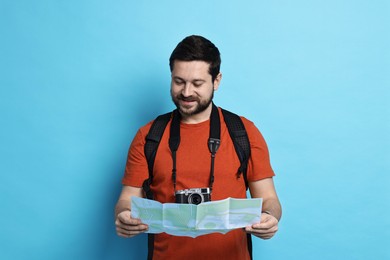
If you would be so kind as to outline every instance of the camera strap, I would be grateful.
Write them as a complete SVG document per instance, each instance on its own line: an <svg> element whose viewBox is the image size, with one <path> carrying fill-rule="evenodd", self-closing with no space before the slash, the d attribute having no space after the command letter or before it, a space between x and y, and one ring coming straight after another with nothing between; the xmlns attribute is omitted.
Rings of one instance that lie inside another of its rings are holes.
<svg viewBox="0 0 390 260"><path fill-rule="evenodd" d="M220 119L218 109L212 102L212 109L210 117L210 130L208 142L208 147L211 154L210 178L209 185L211 192L214 181L214 172L215 156L218 149L220 145ZM176 192L176 181L177 175L176 162L177 158L176 153L178 149L180 142L180 128L181 116L177 108L173 113L172 121L170 129L169 145L172 155L173 164L172 171L172 179L174 187L174 192Z"/></svg>

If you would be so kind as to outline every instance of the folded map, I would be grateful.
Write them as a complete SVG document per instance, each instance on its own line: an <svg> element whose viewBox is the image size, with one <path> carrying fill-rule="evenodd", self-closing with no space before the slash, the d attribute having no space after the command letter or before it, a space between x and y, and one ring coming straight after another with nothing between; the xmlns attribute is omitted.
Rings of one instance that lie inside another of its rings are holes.
<svg viewBox="0 0 390 260"><path fill-rule="evenodd" d="M262 202L262 198L248 199L239 199L229 198L222 200L202 203L198 205L190 204L164 203L132 196L131 203L131 211L132 217L141 219L141 221L149 226L147 233L159 233L164 232L171 235L196 237L202 235L218 232L224 234L233 229L242 228L252 224L260 222Z"/></svg>

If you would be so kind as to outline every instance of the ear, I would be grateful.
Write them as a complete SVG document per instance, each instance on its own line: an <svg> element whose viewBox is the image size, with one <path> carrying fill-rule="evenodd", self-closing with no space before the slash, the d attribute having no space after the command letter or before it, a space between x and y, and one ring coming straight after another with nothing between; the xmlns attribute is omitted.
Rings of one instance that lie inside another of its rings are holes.
<svg viewBox="0 0 390 260"><path fill-rule="evenodd" d="M214 80L213 85L214 91L217 91L222 78L222 75L223 74L219 73Z"/></svg>

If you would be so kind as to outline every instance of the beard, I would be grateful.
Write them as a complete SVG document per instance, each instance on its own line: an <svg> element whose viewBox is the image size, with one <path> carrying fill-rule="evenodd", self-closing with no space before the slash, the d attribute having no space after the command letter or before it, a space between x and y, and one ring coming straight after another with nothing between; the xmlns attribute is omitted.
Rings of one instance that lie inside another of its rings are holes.
<svg viewBox="0 0 390 260"><path fill-rule="evenodd" d="M214 94L213 90L211 94L208 98L202 100L197 97L189 96L191 97L185 97L181 94L174 96L172 94L172 100L175 105L182 115L186 116L190 116L198 114L204 111L209 107L212 102ZM185 106L180 105L180 100L185 101L196 101L198 104L194 107L188 108Z"/></svg>

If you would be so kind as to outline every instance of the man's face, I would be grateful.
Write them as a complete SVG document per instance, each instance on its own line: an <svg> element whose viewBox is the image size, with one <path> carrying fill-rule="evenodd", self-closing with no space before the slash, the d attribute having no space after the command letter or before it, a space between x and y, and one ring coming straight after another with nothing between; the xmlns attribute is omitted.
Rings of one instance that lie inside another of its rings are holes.
<svg viewBox="0 0 390 260"><path fill-rule="evenodd" d="M183 116L188 117L200 114L210 107L213 97L213 93L218 88L221 77L220 73L213 82L211 76L208 71L209 69L209 64L203 61L179 61L175 60L173 70L171 76L171 95L173 101Z"/></svg>

